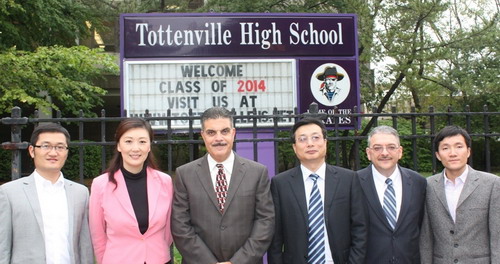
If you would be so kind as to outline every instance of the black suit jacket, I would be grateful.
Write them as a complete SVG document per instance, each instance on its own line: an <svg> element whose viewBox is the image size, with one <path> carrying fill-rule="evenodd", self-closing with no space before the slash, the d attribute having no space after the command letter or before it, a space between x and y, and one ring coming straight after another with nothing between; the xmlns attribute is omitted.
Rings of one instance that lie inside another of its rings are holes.
<svg viewBox="0 0 500 264"><path fill-rule="evenodd" d="M402 185L402 202L400 211L394 232L390 227L377 194L372 173L372 165L371 165L357 172L359 176L362 189L368 206L370 222L367 251L366 260L367 264L387 263L416 264L420 264L419 245L419 237L424 211L426 188L427 183L424 177L414 171L397 166L401 173Z"/></svg>
<svg viewBox="0 0 500 264"><path fill-rule="evenodd" d="M325 182L325 219L329 241L333 259L336 264L353 263L364 263L367 237L367 214L359 184L359 180L354 171L326 164ZM308 212L306 203L304 183L300 166L279 174L272 178L271 189L275 206L276 220L275 234L268 253L268 260L269 264L282 263L292 263L303 264L307 263L308 245L307 227Z"/></svg>

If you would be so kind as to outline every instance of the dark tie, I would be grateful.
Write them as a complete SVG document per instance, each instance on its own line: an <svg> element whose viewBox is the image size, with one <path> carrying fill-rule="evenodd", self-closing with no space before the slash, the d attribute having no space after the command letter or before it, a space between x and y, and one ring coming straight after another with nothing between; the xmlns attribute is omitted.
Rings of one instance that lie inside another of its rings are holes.
<svg viewBox="0 0 500 264"><path fill-rule="evenodd" d="M308 260L307 260L309 264L321 264L325 263L325 256L324 233L324 225L323 206L321 196L317 184L317 180L319 176L316 174L311 174L309 177L314 181L309 202L309 208L308 217L309 221L308 232Z"/></svg>
<svg viewBox="0 0 500 264"><path fill-rule="evenodd" d="M391 179L389 178L384 182L388 185L384 193L383 206L384 211L386 215L388 221L393 230L394 230L396 223L396 202L395 191L393 187L393 183Z"/></svg>
<svg viewBox="0 0 500 264"><path fill-rule="evenodd" d="M228 190L226 176L224 170L224 168L222 164L217 164L216 167L218 168L218 172L216 178L216 188L215 186L216 195L219 206L219 209L222 213L224 210L224 206L227 195L227 188Z"/></svg>

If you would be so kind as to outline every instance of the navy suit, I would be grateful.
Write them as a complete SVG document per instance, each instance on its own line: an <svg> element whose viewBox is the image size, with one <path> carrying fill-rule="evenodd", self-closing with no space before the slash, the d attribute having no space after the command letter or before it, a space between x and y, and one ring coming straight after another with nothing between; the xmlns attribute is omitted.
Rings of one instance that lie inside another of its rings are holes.
<svg viewBox="0 0 500 264"><path fill-rule="evenodd" d="M398 166L401 174L402 186L402 203L395 230L392 230L386 217L381 204L376 190L372 172L373 165L371 165L357 172L359 176L361 185L368 207L370 222L367 248L366 263L371 264L383 263L420 264L419 245L419 236L424 213L424 209L426 190L426 179L414 171Z"/></svg>
<svg viewBox="0 0 500 264"><path fill-rule="evenodd" d="M326 164L324 209L326 226L331 252L335 264L356 263L360 264L364 263L367 232L367 214L359 184L359 180L354 171ZM275 233L268 254L268 263L273 264L306 264L308 251L308 211L306 201L304 182L300 165L273 177L271 183L271 190L275 207L276 219Z"/></svg>

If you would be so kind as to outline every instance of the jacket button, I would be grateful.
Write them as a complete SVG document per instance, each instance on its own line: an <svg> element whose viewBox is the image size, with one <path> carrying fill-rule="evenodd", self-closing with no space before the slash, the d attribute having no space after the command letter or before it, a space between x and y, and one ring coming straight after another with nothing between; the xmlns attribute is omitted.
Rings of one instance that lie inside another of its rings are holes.
<svg viewBox="0 0 500 264"><path fill-rule="evenodd" d="M458 259L454 259L454 263L458 263Z"/></svg>
<svg viewBox="0 0 500 264"><path fill-rule="evenodd" d="M450 234L454 234L454 230L450 230Z"/></svg>
<svg viewBox="0 0 500 264"><path fill-rule="evenodd" d="M458 244L454 244L454 247L457 248L458 248L459 245Z"/></svg>

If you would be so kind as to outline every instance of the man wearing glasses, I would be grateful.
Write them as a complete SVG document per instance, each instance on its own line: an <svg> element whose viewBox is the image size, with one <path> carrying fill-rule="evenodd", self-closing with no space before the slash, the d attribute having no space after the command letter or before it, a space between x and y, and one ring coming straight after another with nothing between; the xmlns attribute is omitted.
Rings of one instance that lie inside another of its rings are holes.
<svg viewBox="0 0 500 264"><path fill-rule="evenodd" d="M366 263L399 263L420 264L419 245L419 237L421 224L423 219L426 188L426 180L418 173L397 165L403 154L403 149L400 143L398 132L394 128L387 126L377 126L368 134L368 146L365 153L372 164L358 172L362 189L369 213L370 222L368 238Z"/></svg>
<svg viewBox="0 0 500 264"><path fill-rule="evenodd" d="M276 221L275 234L268 253L268 263L273 264L295 263L300 264L312 263L359 264L365 263L365 252L368 227L367 217L359 184L359 180L354 171L327 164L326 160L327 143L325 126L321 120L307 117L296 122L291 131L294 151L301 165L281 173L272 178L271 185L271 190L275 207Z"/></svg>
<svg viewBox="0 0 500 264"><path fill-rule="evenodd" d="M93 254L88 225L88 189L83 185L64 179L61 169L64 165L68 155L68 146L70 139L68 131L60 125L53 123L48 123L37 126L31 137L31 143L28 149L30 155L34 162L35 170L31 175L5 184L0 187L0 242L0 263L36 263L87 264L94 263Z"/></svg>

